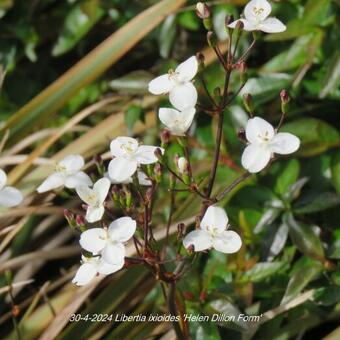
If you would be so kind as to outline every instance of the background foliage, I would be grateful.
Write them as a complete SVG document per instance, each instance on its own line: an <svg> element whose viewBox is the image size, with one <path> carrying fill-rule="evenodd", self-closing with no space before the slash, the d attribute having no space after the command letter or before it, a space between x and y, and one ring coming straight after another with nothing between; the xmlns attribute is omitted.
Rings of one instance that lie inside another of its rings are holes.
<svg viewBox="0 0 340 340"><path fill-rule="evenodd" d="M63 218L63 206L80 210L72 196L36 195L34 190L51 168L44 163L71 153L81 153L88 159L87 169L93 167L92 156L107 152L109 139L124 133L135 134L148 143L157 142L159 129L156 117L159 98L148 95L146 83L156 75L206 47L205 30L193 10L194 2L179 0L148 1L84 0L45 0L23 1L5 0L0 3L0 55L2 87L0 102L0 135L5 147L0 156L0 166L9 172L9 181L25 191L27 197L22 207L0 212L0 273L0 322L3 335L14 339L19 332L26 339L57 337L67 340L82 333L84 338L143 338L172 333L168 323L68 323L70 313L121 313L136 314L165 313L160 287L150 274L138 267L97 281L94 285L78 289L69 283L78 265L79 253L76 233L68 228ZM214 313L264 315L257 324L241 322L190 323L190 333L195 339L248 338L255 335L256 339L320 338L327 335L329 340L339 338L340 294L340 214L339 89L340 69L338 0L293 0L273 2L274 13L288 26L286 33L263 35L249 60L249 80L244 91L253 94L256 114L274 123L279 122L279 90L287 88L293 98L284 129L300 137L303 145L293 159L277 161L261 175L253 176L229 194L223 202L233 225L243 236L246 244L238 255L226 256L213 252L201 257L190 274L182 281L180 299L186 302L186 313L203 314ZM218 170L218 189L225 187L241 174L240 155L243 147L237 137L237 130L245 124L247 117L240 98L225 114L223 152ZM204 179L208 173L216 127L211 118L198 114L195 136L192 141L196 175ZM246 1L213 1L212 10L214 27L222 44L225 39L224 18L226 14L239 15ZM177 199L175 221L191 218L199 203L182 193ZM223 75L210 50L204 50L209 64L206 74L211 91L222 82ZM154 226L165 224L170 198L165 194L159 198ZM245 34L242 39L242 49L249 47L252 36ZM175 145L171 151L174 155L178 150Z"/></svg>

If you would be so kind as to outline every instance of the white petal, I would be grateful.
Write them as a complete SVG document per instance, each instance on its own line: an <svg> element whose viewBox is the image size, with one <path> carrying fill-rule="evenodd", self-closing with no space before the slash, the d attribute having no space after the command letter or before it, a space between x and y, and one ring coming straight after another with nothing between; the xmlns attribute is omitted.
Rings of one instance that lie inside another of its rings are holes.
<svg viewBox="0 0 340 340"><path fill-rule="evenodd" d="M270 146L271 151L278 154L282 154L284 155L292 153L298 150L300 146L300 139L294 135L289 133L278 133L278 134L274 136L273 140L271 141Z"/></svg>
<svg viewBox="0 0 340 340"><path fill-rule="evenodd" d="M255 144L249 144L245 149L242 155L242 157L241 162L243 167L247 170L252 173L256 173L264 169L269 162L271 157L271 153L269 149L264 147L258 146Z"/></svg>
<svg viewBox="0 0 340 340"><path fill-rule="evenodd" d="M208 249L212 247L212 241L211 237L209 233L203 230L194 230L187 234L183 240L183 244L185 248L189 248L192 244L194 247L194 251L202 251Z"/></svg>
<svg viewBox="0 0 340 340"><path fill-rule="evenodd" d="M243 24L243 29L246 31L253 31L257 29L256 25L255 25L251 22L245 19L239 19L235 21L228 25L229 28L235 28L238 22L241 21Z"/></svg>
<svg viewBox="0 0 340 340"><path fill-rule="evenodd" d="M121 243L117 243L115 244L111 244L106 246L103 250L102 255L102 259L107 263L112 265L116 264L120 264L124 259L125 255L125 248L123 244Z"/></svg>
<svg viewBox="0 0 340 340"><path fill-rule="evenodd" d="M197 91L194 85L191 82L175 86L170 92L169 97L169 99L172 105L177 109L181 111L182 111L186 109L195 107L195 106L197 102Z"/></svg>
<svg viewBox="0 0 340 340"><path fill-rule="evenodd" d="M91 178L84 172L81 171L73 175L71 175L65 178L65 186L68 188L73 189L79 186L92 186L93 183L92 182Z"/></svg>
<svg viewBox="0 0 340 340"><path fill-rule="evenodd" d="M78 172L84 165L85 163L83 157L79 155L69 155L59 162L58 163L59 166L65 168L66 173L69 174L74 174Z"/></svg>
<svg viewBox="0 0 340 340"><path fill-rule="evenodd" d="M57 173L54 173L48 177L47 178L37 189L38 194L39 193L43 193L63 186L64 184L65 179L61 174Z"/></svg>
<svg viewBox="0 0 340 340"><path fill-rule="evenodd" d="M93 223L101 220L105 210L103 206L99 207L93 207L89 206L87 209L86 215L86 219L89 223Z"/></svg>
<svg viewBox="0 0 340 340"><path fill-rule="evenodd" d="M0 170L0 190L6 185L7 181L7 176L5 172L1 169Z"/></svg>
<svg viewBox="0 0 340 340"><path fill-rule="evenodd" d="M150 82L148 86L149 92L150 92L155 95L165 94L171 91L174 85L170 78L169 74L165 74L154 79Z"/></svg>
<svg viewBox="0 0 340 340"><path fill-rule="evenodd" d="M89 263L83 263L79 268L75 276L71 282L79 286L87 285L97 274L97 270L95 266L93 264Z"/></svg>
<svg viewBox="0 0 340 340"><path fill-rule="evenodd" d="M228 223L228 218L226 213L224 209L220 207L216 206L210 206L206 211L202 220L200 224L200 227L205 230L210 231L214 230L216 232L220 232L224 231L227 227Z"/></svg>
<svg viewBox="0 0 340 340"><path fill-rule="evenodd" d="M131 160L123 158L117 157L110 161L108 169L108 172L110 179L116 183L123 183L127 182L136 171L137 169L137 163L135 160Z"/></svg>
<svg viewBox="0 0 340 340"><path fill-rule="evenodd" d="M23 198L23 196L21 192L17 189L13 187L7 186L0 190L0 206L7 207L13 207L18 205L22 202Z"/></svg>
<svg viewBox="0 0 340 340"><path fill-rule="evenodd" d="M175 120L177 119L180 113L178 110L170 108L160 108L159 111L159 118L160 120L163 124L171 129L174 125Z"/></svg>
<svg viewBox="0 0 340 340"><path fill-rule="evenodd" d="M213 240L213 247L218 251L229 254L237 252L241 247L242 245L242 241L240 237L236 232L227 230L222 233L217 235Z"/></svg>
<svg viewBox="0 0 340 340"><path fill-rule="evenodd" d="M92 253L95 255L99 254L103 249L107 243L107 232L102 228L93 228L85 231L81 234L79 242L81 247L86 250Z"/></svg>
<svg viewBox="0 0 340 340"><path fill-rule="evenodd" d="M138 146L138 142L136 139L129 137L116 137L110 144L110 150L113 157L123 157L131 153L133 153L137 150Z"/></svg>
<svg viewBox="0 0 340 340"><path fill-rule="evenodd" d="M186 82L190 81L194 78L197 73L198 69L198 62L196 57L192 56L178 66L175 71L178 74L180 81Z"/></svg>
<svg viewBox="0 0 340 340"><path fill-rule="evenodd" d="M153 146L141 145L138 149L135 155L134 154L134 159L140 164L152 164L158 161L157 157L155 156L155 152L158 147ZM160 148L158 149L160 149L162 153L164 153L164 149Z"/></svg>
<svg viewBox="0 0 340 340"><path fill-rule="evenodd" d="M124 257L123 260L120 262L116 264L110 264L106 263L103 259L101 259L97 268L97 269L100 274L107 275L114 273L120 270L124 266L125 262Z"/></svg>
<svg viewBox="0 0 340 340"><path fill-rule="evenodd" d="M111 184L110 180L104 177L100 179L94 184L93 189L97 194L99 201L100 205L101 204L105 201L106 198L111 185Z"/></svg>
<svg viewBox="0 0 340 340"><path fill-rule="evenodd" d="M264 140L264 139L269 140L273 138L275 133L273 126L263 119L259 117L255 117L253 118L248 120L246 128L246 136L247 140L251 143L258 144L262 144Z"/></svg>
<svg viewBox="0 0 340 340"><path fill-rule="evenodd" d="M271 12L271 6L268 1L264 0L251 0L246 6L244 10L244 14L246 19L251 22L257 22L265 20Z"/></svg>
<svg viewBox="0 0 340 340"><path fill-rule="evenodd" d="M144 172L140 171L137 172L138 180L139 184L143 186L151 186L152 184L152 182L147 176Z"/></svg>
<svg viewBox="0 0 340 340"><path fill-rule="evenodd" d="M189 108L185 110L180 113L184 116L184 127L185 131L187 131L191 125L195 115L196 111L196 109L194 108Z"/></svg>
<svg viewBox="0 0 340 340"><path fill-rule="evenodd" d="M286 26L279 20L276 18L268 18L258 25L259 29L264 32L267 33L278 33L283 32L286 30Z"/></svg>
<svg viewBox="0 0 340 340"><path fill-rule="evenodd" d="M94 201L93 199L96 195L93 189L92 189L87 186L78 186L80 187L76 187L76 191L81 200L90 206L92 205L96 205L94 204L98 202L97 201L96 199L94 203Z"/></svg>
<svg viewBox="0 0 340 340"><path fill-rule="evenodd" d="M134 220L130 217L121 217L112 222L109 227L108 231L110 239L115 241L121 243L128 241L134 234L136 230L136 221Z"/></svg>

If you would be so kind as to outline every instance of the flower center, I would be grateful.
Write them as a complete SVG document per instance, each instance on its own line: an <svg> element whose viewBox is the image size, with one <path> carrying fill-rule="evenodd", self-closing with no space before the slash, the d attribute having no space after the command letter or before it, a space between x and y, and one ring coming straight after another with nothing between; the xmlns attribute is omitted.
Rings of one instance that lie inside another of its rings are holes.
<svg viewBox="0 0 340 340"><path fill-rule="evenodd" d="M55 165L55 171L59 173L66 173L67 169L66 167L61 165L58 163Z"/></svg>
<svg viewBox="0 0 340 340"><path fill-rule="evenodd" d="M181 84L181 81L179 73L177 73L173 70L171 68L168 72L169 81L170 80L172 81L177 85Z"/></svg>
<svg viewBox="0 0 340 340"><path fill-rule="evenodd" d="M87 200L93 208L94 207L99 207L99 202L97 194L93 193L87 196Z"/></svg>
<svg viewBox="0 0 340 340"><path fill-rule="evenodd" d="M257 17L260 16L264 11L264 9L260 7L261 8L259 8L255 6L254 5L253 11L256 17L257 15Z"/></svg>
<svg viewBox="0 0 340 340"><path fill-rule="evenodd" d="M269 142L271 138L269 136L269 132L267 131L263 134L258 134L258 138L263 142L261 143L268 144L268 142Z"/></svg>
<svg viewBox="0 0 340 340"><path fill-rule="evenodd" d="M135 148L133 143L132 142L128 142L126 143L121 145L120 148L125 152L130 155L131 155L135 152Z"/></svg>

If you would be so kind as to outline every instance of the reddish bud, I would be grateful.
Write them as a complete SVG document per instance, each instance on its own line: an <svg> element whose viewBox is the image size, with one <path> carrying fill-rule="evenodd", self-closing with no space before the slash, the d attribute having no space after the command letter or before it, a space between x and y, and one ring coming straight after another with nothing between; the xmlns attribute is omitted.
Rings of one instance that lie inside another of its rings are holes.
<svg viewBox="0 0 340 340"><path fill-rule="evenodd" d="M238 132L238 137L241 141L246 142L246 135L245 130L244 128L240 128L240 130Z"/></svg>
<svg viewBox="0 0 340 340"><path fill-rule="evenodd" d="M288 93L284 88L280 93L281 105L281 110L283 114L286 114L288 110L288 106L290 101L290 97Z"/></svg>
<svg viewBox="0 0 340 340"><path fill-rule="evenodd" d="M161 141L161 145L164 149L166 147L170 140L170 135L171 137L170 131L166 129L162 129L164 130L162 131L160 137Z"/></svg>
<svg viewBox="0 0 340 340"><path fill-rule="evenodd" d="M206 291L201 291L199 298L201 302L204 302L206 300L207 296L207 295Z"/></svg>
<svg viewBox="0 0 340 340"><path fill-rule="evenodd" d="M83 216L81 215L77 215L76 218L76 223L78 227L84 227L85 225L85 220Z"/></svg>
<svg viewBox="0 0 340 340"><path fill-rule="evenodd" d="M154 153L155 155L158 159L158 160L162 160L163 155L161 149L159 148L157 148Z"/></svg>
<svg viewBox="0 0 340 340"><path fill-rule="evenodd" d="M199 18L204 19L208 19L210 16L210 12L209 8L205 3L199 2L196 5L196 14Z"/></svg>
<svg viewBox="0 0 340 340"><path fill-rule="evenodd" d="M14 305L12 308L12 316L16 318L17 317L19 316L20 312L20 307L18 305Z"/></svg>
<svg viewBox="0 0 340 340"><path fill-rule="evenodd" d="M183 223L179 223L177 227L177 239L181 239L183 237L185 230L185 224Z"/></svg>

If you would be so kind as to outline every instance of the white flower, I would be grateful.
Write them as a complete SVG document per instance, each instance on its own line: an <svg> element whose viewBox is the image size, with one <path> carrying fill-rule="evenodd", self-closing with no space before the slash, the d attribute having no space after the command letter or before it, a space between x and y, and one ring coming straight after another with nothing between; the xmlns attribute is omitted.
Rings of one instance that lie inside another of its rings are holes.
<svg viewBox="0 0 340 340"><path fill-rule="evenodd" d="M236 27L238 21L242 22L244 26L244 30L249 31L259 30L268 33L277 33L282 32L286 30L286 26L282 22L276 18L268 17L271 12L272 8L268 1L264 0L251 0L246 6L244 10L244 14L245 18L237 20L231 23L228 27L232 28Z"/></svg>
<svg viewBox="0 0 340 340"><path fill-rule="evenodd" d="M15 188L10 186L6 186L7 180L7 176L5 172L1 169L0 170L0 207L13 207L18 205L22 202L23 198L22 194L19 190Z"/></svg>
<svg viewBox="0 0 340 340"><path fill-rule="evenodd" d="M79 155L69 155L55 165L55 172L46 179L37 189L38 192L41 193L64 186L68 188L73 189L79 186L92 186L92 181L88 175L80 170L85 164L83 157Z"/></svg>
<svg viewBox="0 0 340 340"><path fill-rule="evenodd" d="M180 157L179 159L178 157L177 164L178 170L180 174L184 174L186 172L188 165L188 163L185 157Z"/></svg>
<svg viewBox="0 0 340 340"><path fill-rule="evenodd" d="M91 223L101 220L105 210L103 204L106 198L111 184L108 178L101 178L93 185L93 189L87 186L80 186L75 189L80 198L88 205L86 215L86 220Z"/></svg>
<svg viewBox="0 0 340 340"><path fill-rule="evenodd" d="M179 65L174 71L169 69L169 73L158 77L152 80L149 84L149 91L153 94L157 95L169 93L169 99L172 105L179 110L183 111L188 108L192 108L196 105L197 99L197 90L191 82L198 70L198 64L197 59L194 55Z"/></svg>
<svg viewBox="0 0 340 340"><path fill-rule="evenodd" d="M109 177L116 183L124 183L136 172L137 168L140 164L151 164L157 162L158 160L155 154L157 147L153 146L139 145L136 139L129 137L118 137L111 142L110 147L111 153L114 158L110 161L108 169ZM160 148L161 152L164 152L164 150Z"/></svg>
<svg viewBox="0 0 340 340"><path fill-rule="evenodd" d="M242 166L250 172L255 173L260 171L266 167L274 153L285 155L297 151L300 145L300 139L289 133L276 133L272 125L263 119L258 117L253 118L248 120L246 128L246 138L250 144L247 146L242 155Z"/></svg>
<svg viewBox="0 0 340 340"><path fill-rule="evenodd" d="M118 271L124 266L124 259L119 263L113 265L107 263L100 257L93 257L89 258L82 255L82 264L77 271L75 276L72 281L75 284L79 286L87 285L89 283L99 274L108 275Z"/></svg>
<svg viewBox="0 0 340 340"><path fill-rule="evenodd" d="M152 184L152 182L144 172L142 171L137 170L137 176L139 184L143 186L151 186ZM110 180L112 184L128 184L133 183L133 178L131 177L127 178L125 181L121 182L117 182L110 177L108 172L103 175Z"/></svg>
<svg viewBox="0 0 340 340"><path fill-rule="evenodd" d="M80 239L80 244L82 248L96 255L100 254L105 262L109 264L119 264L124 260L125 254L125 248L124 243L128 241L132 237L136 230L136 221L129 217L121 217L111 223L108 229L98 228L92 228L82 233Z"/></svg>
<svg viewBox="0 0 340 340"><path fill-rule="evenodd" d="M171 134L178 136L183 136L191 125L194 118L196 112L195 108L189 108L182 111L179 111L175 109L167 108L159 108L159 118L164 125L170 130Z"/></svg>
<svg viewBox="0 0 340 340"><path fill-rule="evenodd" d="M236 232L227 230L228 224L228 218L224 210L220 207L214 206L210 206L207 210L200 224L200 229L197 229L191 232L184 238L183 243L185 248L189 248L191 245L194 246L194 251L202 251L212 247L216 250L225 253L235 253L241 248L242 242L240 236Z"/></svg>

